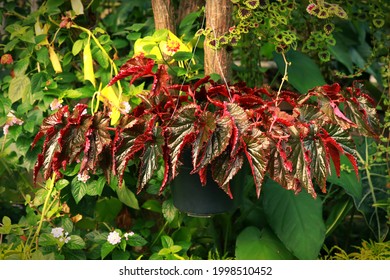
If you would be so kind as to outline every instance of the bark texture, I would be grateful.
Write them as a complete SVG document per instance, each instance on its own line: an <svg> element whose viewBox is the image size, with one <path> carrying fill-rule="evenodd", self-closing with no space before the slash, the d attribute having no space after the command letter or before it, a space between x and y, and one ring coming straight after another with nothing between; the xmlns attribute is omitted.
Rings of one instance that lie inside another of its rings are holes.
<svg viewBox="0 0 390 280"><path fill-rule="evenodd" d="M212 29L213 35L217 38L227 32L232 23L232 17L233 5L231 0L206 0L206 27L210 27ZM207 45L207 42L205 42L204 50L205 54L205 59L204 64L205 70L205 74L208 75L212 73L217 73L223 78L229 81L232 75L231 70L232 57L230 53L224 48L214 50Z"/></svg>
<svg viewBox="0 0 390 280"><path fill-rule="evenodd" d="M172 33L176 34L176 29L174 8L173 4L171 0L151 0L153 12L155 25L155 29L167 29L171 31Z"/></svg>

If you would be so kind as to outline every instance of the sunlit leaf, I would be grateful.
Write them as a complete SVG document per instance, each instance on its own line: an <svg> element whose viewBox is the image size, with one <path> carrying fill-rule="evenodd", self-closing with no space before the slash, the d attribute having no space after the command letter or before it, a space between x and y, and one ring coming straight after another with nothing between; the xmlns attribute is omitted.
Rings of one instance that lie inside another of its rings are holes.
<svg viewBox="0 0 390 280"><path fill-rule="evenodd" d="M93 60L91 50L91 45L90 36L84 46L83 58L84 70L84 80L88 80L92 83L94 87L96 86L95 73L93 67Z"/></svg>
<svg viewBox="0 0 390 280"><path fill-rule="evenodd" d="M50 60L54 69L56 73L62 73L62 69L61 64L57 55L55 51L53 46L51 45L49 45L49 54Z"/></svg>
<svg viewBox="0 0 390 280"><path fill-rule="evenodd" d="M75 13L77 15L84 14L84 8L82 3L81 0L71 0L71 3L72 9Z"/></svg>

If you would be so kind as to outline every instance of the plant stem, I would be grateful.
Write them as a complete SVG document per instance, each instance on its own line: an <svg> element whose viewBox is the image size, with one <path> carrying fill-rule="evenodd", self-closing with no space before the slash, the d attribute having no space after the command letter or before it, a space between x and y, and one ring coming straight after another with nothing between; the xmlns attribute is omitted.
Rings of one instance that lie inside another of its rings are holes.
<svg viewBox="0 0 390 280"><path fill-rule="evenodd" d="M372 175L369 169L368 163L369 161L369 155L367 137L365 137L365 160L358 152L357 155L358 157L363 166L366 173L366 177L370 191L373 202L373 205L377 203L377 201L375 195L375 190L371 177ZM381 235L381 233L380 235L381 229L379 217L379 216L377 207L374 207L374 211L377 224L377 238L379 242Z"/></svg>
<svg viewBox="0 0 390 280"><path fill-rule="evenodd" d="M168 224L169 224L167 220L159 232L156 237L151 244L150 247L154 247L153 246L157 241L160 237L162 233L165 229Z"/></svg>
<svg viewBox="0 0 390 280"><path fill-rule="evenodd" d="M56 173L53 173L50 183L48 187L48 192L46 196L42 211L41 218L39 222L38 227L36 231L29 247L30 247L30 249L35 241L36 246L35 247L36 251L38 248L38 240L39 234L41 230L43 223L49 207L48 206L52 191L54 187L55 177L56 179Z"/></svg>
<svg viewBox="0 0 390 280"><path fill-rule="evenodd" d="M283 51L281 54L283 58L285 65L284 73L282 79L281 83L278 90L276 100L277 101L276 105L280 104L279 103L279 96L281 92L284 82L288 80L288 67L290 64L290 62L288 62L284 53Z"/></svg>

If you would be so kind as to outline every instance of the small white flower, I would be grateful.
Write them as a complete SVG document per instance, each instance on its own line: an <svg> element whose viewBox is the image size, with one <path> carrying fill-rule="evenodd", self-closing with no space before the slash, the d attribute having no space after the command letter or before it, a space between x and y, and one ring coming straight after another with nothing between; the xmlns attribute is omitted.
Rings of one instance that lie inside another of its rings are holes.
<svg viewBox="0 0 390 280"><path fill-rule="evenodd" d="M72 237L67 237L64 239L64 243L68 243L71 238Z"/></svg>
<svg viewBox="0 0 390 280"><path fill-rule="evenodd" d="M80 181L84 183L88 182L87 181L90 177L88 174L84 173L80 173L77 175L78 181Z"/></svg>
<svg viewBox="0 0 390 280"><path fill-rule="evenodd" d="M53 228L51 231L51 233L55 238L59 238L63 236L63 231L65 230L61 227L55 227L57 228Z"/></svg>
<svg viewBox="0 0 390 280"><path fill-rule="evenodd" d="M125 233L124 236L127 241L129 236L133 236L134 234L134 232L128 232L130 233Z"/></svg>
<svg viewBox="0 0 390 280"><path fill-rule="evenodd" d="M62 107L62 100L55 99L51 102L50 107L51 108L49 109L54 110L58 109Z"/></svg>
<svg viewBox="0 0 390 280"><path fill-rule="evenodd" d="M130 102L124 101L122 103L121 101L121 106L120 110L122 114L128 114L130 112L131 108L130 104L128 103Z"/></svg>
<svg viewBox="0 0 390 280"><path fill-rule="evenodd" d="M107 238L107 240L110 244L115 245L119 243L120 243L121 239L121 238L118 232L114 231L112 232L110 232Z"/></svg>

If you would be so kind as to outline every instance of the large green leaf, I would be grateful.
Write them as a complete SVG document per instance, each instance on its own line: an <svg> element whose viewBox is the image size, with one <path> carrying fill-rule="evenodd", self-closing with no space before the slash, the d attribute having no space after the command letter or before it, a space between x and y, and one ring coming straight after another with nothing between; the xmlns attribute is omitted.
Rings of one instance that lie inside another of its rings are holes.
<svg viewBox="0 0 390 280"><path fill-rule="evenodd" d="M322 215L322 203L318 196L315 200L307 193L303 191L296 195L294 192L284 189L280 185L273 181L269 180L263 187L263 200L264 210L269 224L278 237L284 244L290 252L300 259L316 259L322 247L325 237L325 227Z"/></svg>
<svg viewBox="0 0 390 280"><path fill-rule="evenodd" d="M334 165L332 161L331 168L331 174L327 177L327 181L331 183L339 186L343 188L346 192L348 194L355 200L355 203L359 201L362 197L362 191L363 189L361 181L356 175L354 171L353 172L353 167L351 163L345 155L340 156L340 162L345 168L340 171L340 177L337 176L336 170Z"/></svg>
<svg viewBox="0 0 390 280"><path fill-rule="evenodd" d="M32 104L31 86L31 82L29 78L25 75L21 75L16 77L11 80L9 87L8 96L10 100L14 103L19 100L22 99L22 103L26 102L30 104Z"/></svg>
<svg viewBox="0 0 390 280"><path fill-rule="evenodd" d="M76 202L77 203L79 203L82 198L87 194L87 184L83 182L78 180L78 177L74 177L74 178L71 183L71 191L72 195Z"/></svg>
<svg viewBox="0 0 390 280"><path fill-rule="evenodd" d="M288 62L291 62L291 64L288 68L288 82L301 93L305 93L312 88L326 84L326 83L317 64L309 57L301 52L290 50L286 56ZM285 63L281 55L275 55L275 62L277 63L279 71L284 74Z"/></svg>
<svg viewBox="0 0 390 280"><path fill-rule="evenodd" d="M241 231L237 238L236 243L235 255L238 260L280 260L293 259L295 258L287 249L284 245L275 235L272 231L266 228L260 231L257 227L250 226Z"/></svg>
<svg viewBox="0 0 390 280"><path fill-rule="evenodd" d="M119 200L126 205L134 209L138 210L139 208L139 204L137 198L133 192L124 185L121 185L123 186L117 188L117 192Z"/></svg>

